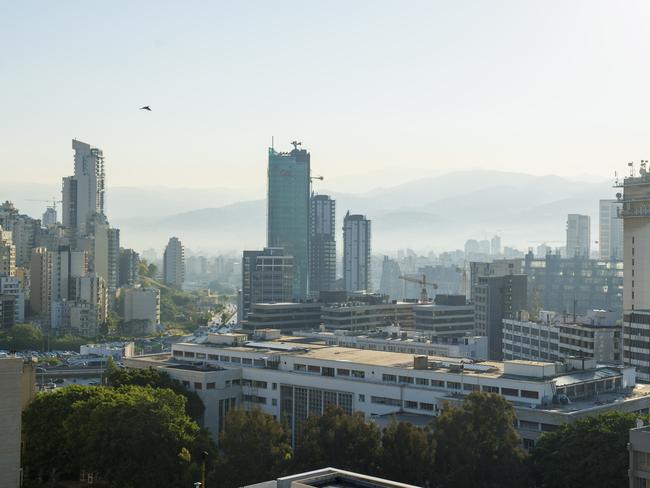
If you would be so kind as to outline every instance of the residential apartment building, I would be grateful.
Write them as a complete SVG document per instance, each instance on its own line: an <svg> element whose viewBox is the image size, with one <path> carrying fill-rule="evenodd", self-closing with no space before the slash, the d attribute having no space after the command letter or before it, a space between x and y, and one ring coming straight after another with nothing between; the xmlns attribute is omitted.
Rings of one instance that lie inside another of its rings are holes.
<svg viewBox="0 0 650 488"><path fill-rule="evenodd" d="M125 324L130 330L134 328L138 335L150 335L155 333L157 327L160 322L160 290L156 288L143 288L137 287L124 290L124 318Z"/></svg>
<svg viewBox="0 0 650 488"><path fill-rule="evenodd" d="M134 286L138 284L140 279L139 266L140 261L138 253L131 249L120 248L119 253L119 260L118 285L119 287L126 286Z"/></svg>
<svg viewBox="0 0 650 488"><path fill-rule="evenodd" d="M14 295L6 294L0 294L0 329L8 329L12 327L16 324L16 298Z"/></svg>
<svg viewBox="0 0 650 488"><path fill-rule="evenodd" d="M31 286L29 301L30 312L34 315L41 317L49 315L51 291L50 288L51 256L46 247L37 247L32 250L32 255L29 270Z"/></svg>
<svg viewBox="0 0 650 488"><path fill-rule="evenodd" d="M321 291L327 291L334 290L336 278L336 239L335 228L336 203L329 195L312 195L310 203L310 229L309 284L310 292L316 295Z"/></svg>
<svg viewBox="0 0 650 488"><path fill-rule="evenodd" d="M566 258L581 257L590 258L590 250L591 236L590 219L589 215L569 214L567 218L566 235Z"/></svg>
<svg viewBox="0 0 650 488"><path fill-rule="evenodd" d="M622 201L614 200L599 200L599 237L598 241L599 249L599 258L602 260L612 260L619 261L623 259L623 219L618 216L623 207Z"/></svg>
<svg viewBox="0 0 650 488"><path fill-rule="evenodd" d="M478 285L478 281L479 277L490 276L502 276L522 273L522 260L517 258L512 259L499 259L488 262L471 261L469 267L469 277L468 282L469 300L474 302L474 298L473 294L475 286Z"/></svg>
<svg viewBox="0 0 650 488"><path fill-rule="evenodd" d="M0 276L15 276L16 270L16 251L15 246L13 243L11 231L4 230L0 226Z"/></svg>
<svg viewBox="0 0 650 488"><path fill-rule="evenodd" d="M228 409L240 406L249 409L258 408L277 419L285 419L290 427L293 442L308 416L322 414L328 405L338 405L345 413L361 412L368 418L383 422L406 413L418 425L426 425L446 404L459 405L465 396L474 391L496 392L512 403L525 447L530 448L544 431L554 430L561 424L608 411L638 412L650 409L650 386L637 384L634 369L614 366L597 366L594 361L570 361L565 364L525 361L474 361L465 359L418 355L312 344L288 343L282 339L249 342L244 334L222 335L210 334L206 343L175 343L170 353L125 359L125 366L135 368L160 367L201 397L206 407L202 424L215 435L223 428L223 419Z"/></svg>
<svg viewBox="0 0 650 488"><path fill-rule="evenodd" d="M590 312L585 316L576 318L547 311L541 312L539 320L530 320L526 312L520 312L516 318L503 320L503 359L513 359L560 361L573 357L593 358L600 364L621 364L621 325L617 323L618 318L610 312L596 310Z"/></svg>
<svg viewBox="0 0 650 488"><path fill-rule="evenodd" d="M527 276L521 274L517 275L510 274L503 276L478 276L478 282L473 291L475 307L475 335L483 335L488 337L488 358L500 360L502 356L503 335L502 330L502 323L503 319L513 318L517 311L527 309Z"/></svg>
<svg viewBox="0 0 650 488"><path fill-rule="evenodd" d="M343 260L343 269L344 287L346 291L350 292L365 291L370 289L371 256L371 222L362 215L351 215L348 211L344 219L343 234L343 243L344 247Z"/></svg>
<svg viewBox="0 0 650 488"><path fill-rule="evenodd" d="M185 280L185 263L184 248L180 240L176 237L171 237L164 251L163 264L163 280L165 284L175 287L181 288Z"/></svg>
<svg viewBox="0 0 650 488"><path fill-rule="evenodd" d="M413 307L415 315L415 329L422 332L432 337L441 337L458 338L466 336L473 335L475 327L474 318L475 313L474 304L467 302L465 295L443 295L439 294L434 297L434 304L420 304Z"/></svg>
<svg viewBox="0 0 650 488"><path fill-rule="evenodd" d="M269 148L268 157L267 236L267 248L283 248L287 255L293 256L294 266L293 277L293 291L290 299L298 300L307 298L308 290L310 222L310 153L304 149L298 149L300 143L294 142L294 149L289 152L276 152L274 148Z"/></svg>
<svg viewBox="0 0 650 488"><path fill-rule="evenodd" d="M623 188L623 194L617 194L623 205L620 215L623 219L624 231L624 271L623 304L624 313L623 328L623 350L625 364L635 366L641 378L650 382L650 175L644 161L637 176L633 175L616 184Z"/></svg>
<svg viewBox="0 0 650 488"><path fill-rule="evenodd" d="M15 313L15 318L14 316L15 323L23 323L25 320L25 293L23 285L21 281L18 277L14 276L15 277L0 277L0 294L5 295L10 295L14 297L15 301L14 309Z"/></svg>
<svg viewBox="0 0 650 488"><path fill-rule="evenodd" d="M294 294L294 273L295 269L293 256L287 255L283 248L266 248L262 250L248 250L243 252L242 267L242 288L241 319L245 321L252 310L252 305L256 303L289 302Z"/></svg>
<svg viewBox="0 0 650 488"><path fill-rule="evenodd" d="M563 258L557 254L547 254L542 258L535 258L531 251L525 256L523 272L528 276L528 303L531 311L548 310L572 314L583 315L590 310L606 310L622 315L623 309L623 261L589 259L579 256L571 258Z"/></svg>
<svg viewBox="0 0 650 488"><path fill-rule="evenodd" d="M65 227L72 230L80 235L86 235L90 221L95 214L104 215L105 172L103 152L99 149L77 140L72 140L72 147L74 154L74 175L63 179L63 207L62 222Z"/></svg>

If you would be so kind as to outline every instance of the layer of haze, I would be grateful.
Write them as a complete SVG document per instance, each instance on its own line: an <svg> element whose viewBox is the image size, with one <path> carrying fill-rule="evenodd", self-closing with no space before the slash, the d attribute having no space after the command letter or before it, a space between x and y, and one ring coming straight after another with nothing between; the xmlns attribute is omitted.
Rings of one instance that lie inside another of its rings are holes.
<svg viewBox="0 0 650 488"><path fill-rule="evenodd" d="M101 147L106 155L109 186L247 187L263 193L267 147L274 135L277 148L288 149L290 140L299 139L311 151L314 170L345 191L361 190L461 168L483 168L604 180L633 159L648 158L650 98L648 94L650 29L650 3L642 1L606 2L593 0L536 2L508 1L258 1L205 2L119 1L8 1L0 2L0 179L54 184L72 171L70 140L74 137ZM145 104L154 108L151 114L137 109Z"/></svg>

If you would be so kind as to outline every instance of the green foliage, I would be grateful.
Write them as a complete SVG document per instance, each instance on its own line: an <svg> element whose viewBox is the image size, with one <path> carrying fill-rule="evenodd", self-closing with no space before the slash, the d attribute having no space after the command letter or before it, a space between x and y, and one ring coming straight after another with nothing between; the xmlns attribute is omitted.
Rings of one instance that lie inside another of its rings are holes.
<svg viewBox="0 0 650 488"><path fill-rule="evenodd" d="M287 474L292 458L292 452L288 430L285 426L277 422L269 415L257 409L248 412L238 408L229 412L225 420L225 427L220 437L221 458L211 486L239 487L280 477Z"/></svg>
<svg viewBox="0 0 650 488"><path fill-rule="evenodd" d="M435 440L428 430L419 428L407 422L397 422L393 419L389 425L384 430L382 434L382 455L381 460L382 476L388 479L421 486L429 480L434 480L433 468L435 460Z"/></svg>
<svg viewBox="0 0 650 488"><path fill-rule="evenodd" d="M542 435L533 451L531 463L537 486L541 488L566 488L580 486L595 488L623 487L628 485L627 471L629 460L629 454L626 448L630 428L634 427L637 415L628 413L611 412L598 416L585 418L570 424L564 424L557 430Z"/></svg>
<svg viewBox="0 0 650 488"><path fill-rule="evenodd" d="M97 472L112 487L174 487L189 486L198 475L199 467L177 456L186 449L190 459L200 459L200 452L215 450L206 433L184 413L185 399L170 390L129 386L115 388L71 386L49 393L40 394L24 413L25 449L25 462L30 477L50 480L78 478L80 469Z"/></svg>
<svg viewBox="0 0 650 488"><path fill-rule="evenodd" d="M376 424L366 422L362 413L357 412L350 416L346 415L340 407L330 405L322 416L312 416L303 424L298 439L295 457L298 469L306 471L331 466L368 474L377 472L378 468L377 463L380 458L380 432Z"/></svg>
<svg viewBox="0 0 650 488"><path fill-rule="evenodd" d="M502 488L526 486L525 453L519 446L520 440L514 426L516 419L514 410L511 404L501 396L496 394L472 392L465 400L461 408L445 408L440 416L434 420L434 437L436 441L436 460L435 464L436 486L447 487L471 486L487 488Z"/></svg>
<svg viewBox="0 0 650 488"><path fill-rule="evenodd" d="M106 379L110 386L118 387L127 385L146 386L156 388L166 388L171 390L177 394L185 397L186 401L184 407L188 415L193 419L198 421L202 418L205 408L202 401L196 392L189 391L178 381L173 379L165 372L154 368L138 369L116 368L114 366L107 369Z"/></svg>
<svg viewBox="0 0 650 488"><path fill-rule="evenodd" d="M0 336L0 348L11 350L23 351L30 350L41 350L43 347L43 335L39 327L32 324L16 324Z"/></svg>

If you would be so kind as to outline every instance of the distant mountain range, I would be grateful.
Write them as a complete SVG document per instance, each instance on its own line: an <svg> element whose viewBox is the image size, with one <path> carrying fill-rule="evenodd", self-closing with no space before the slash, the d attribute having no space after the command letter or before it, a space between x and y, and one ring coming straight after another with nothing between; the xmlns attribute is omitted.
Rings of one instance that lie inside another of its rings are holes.
<svg viewBox="0 0 650 488"><path fill-rule="evenodd" d="M497 232L502 236L503 245L525 249L546 242L553 247L562 245L565 238L566 214L571 213L584 213L592 216L592 241L598 240L598 199L613 198L615 191L607 181L595 182L575 181L552 175L544 176L486 170L454 172L434 177L423 178L358 194L320 191L332 195L337 200L337 227L341 229L344 212L362 213L372 220L373 249L379 252L409 247L420 251L431 250L438 251L462 248L466 239L489 238ZM108 188L107 196L109 220L120 228L123 245L141 249L150 247L161 249L170 235L176 235L191 249L215 253L264 246L266 230L266 204L263 196L220 188L209 189L133 188ZM28 187L20 189L0 184L0 199L11 199L10 193L24 196L57 194L54 188ZM26 206L17 200L16 204L22 209Z"/></svg>

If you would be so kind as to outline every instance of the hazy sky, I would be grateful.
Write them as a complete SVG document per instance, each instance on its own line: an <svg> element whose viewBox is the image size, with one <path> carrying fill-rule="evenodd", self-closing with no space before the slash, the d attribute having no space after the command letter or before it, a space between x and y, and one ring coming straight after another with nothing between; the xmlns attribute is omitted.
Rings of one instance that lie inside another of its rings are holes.
<svg viewBox="0 0 650 488"><path fill-rule="evenodd" d="M314 170L335 181L345 175L375 170L384 184L405 179L404 169L421 168L411 176L474 167L570 176L586 173L606 179L629 160L650 157L650 1L597 1L305 1L66 1L7 0L0 2L0 179L51 182L72 171L71 137L102 147L107 160L108 185L226 186L265 186L266 149L274 135L277 148L288 149L290 140L299 139L311 151ZM152 105L152 113L137 110L144 104Z"/></svg>

